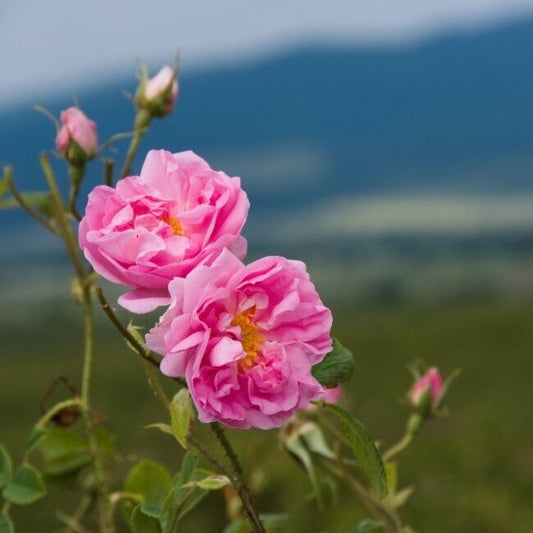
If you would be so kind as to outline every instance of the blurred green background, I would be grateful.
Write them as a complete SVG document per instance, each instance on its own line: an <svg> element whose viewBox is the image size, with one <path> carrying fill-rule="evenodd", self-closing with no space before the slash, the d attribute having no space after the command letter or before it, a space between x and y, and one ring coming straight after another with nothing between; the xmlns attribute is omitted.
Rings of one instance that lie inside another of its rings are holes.
<svg viewBox="0 0 533 533"><path fill-rule="evenodd" d="M375 309L366 311L335 307L335 333L355 352L357 372L347 387L345 402L366 425L373 436L389 446L400 436L408 410L399 401L411 383L404 363L420 356L441 368L445 374L459 367L463 372L450 391L447 403L451 416L431 421L400 460L400 486L415 485L415 491L404 509L404 517L418 532L492 532L529 531L533 520L531 504L533 467L531 451L533 420L529 403L531 359L533 344L533 306L492 303L487 304ZM20 459L21 447L39 413L39 400L52 379L62 372L76 384L80 373L81 331L75 304L64 301L52 311L41 312L26 322L2 326L2 340L0 403L2 416L2 442ZM116 489L120 488L119 480L137 459L147 457L163 463L176 472L182 454L177 444L160 432L143 428L148 424L165 420L165 414L147 386L142 364L99 314L93 407L105 415L105 425L115 436L124 459L114 468ZM282 451L276 431L235 431L230 433L247 466L260 469L251 478L267 476L267 485L256 493L259 506L265 512L292 511L293 517L288 531L346 532L362 514L349 490L340 490L338 502L320 513L311 497L311 488L304 472ZM60 525L53 515L56 509L73 510L73 490L61 491L50 481L50 496L33 506L12 512L20 532L52 531ZM183 531L220 532L225 519L222 496L214 493L184 521Z"/></svg>

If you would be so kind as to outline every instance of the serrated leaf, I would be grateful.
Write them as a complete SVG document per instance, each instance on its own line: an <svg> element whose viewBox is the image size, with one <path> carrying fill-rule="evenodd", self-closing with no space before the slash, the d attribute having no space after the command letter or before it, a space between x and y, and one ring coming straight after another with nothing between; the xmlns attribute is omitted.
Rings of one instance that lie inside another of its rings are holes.
<svg viewBox="0 0 533 533"><path fill-rule="evenodd" d="M134 466L129 472L126 478L123 491L142 495L146 503L161 504L171 487L172 483L171 476L165 467L158 463L144 459Z"/></svg>
<svg viewBox="0 0 533 533"><path fill-rule="evenodd" d="M159 507L159 513L161 510L161 506L171 487L172 483L171 477L166 468L158 463L144 459L131 468L126 478L123 488L124 492L141 495L144 504L151 504ZM125 500L120 504L121 511L125 519L131 522L134 505L131 501Z"/></svg>
<svg viewBox="0 0 533 533"><path fill-rule="evenodd" d="M188 487L195 486L201 489L210 490L218 490L224 487L224 486L231 485L231 482L227 476L214 474L207 477L197 481L192 481L184 485L184 487Z"/></svg>
<svg viewBox="0 0 533 533"><path fill-rule="evenodd" d="M351 376L355 367L354 359L352 353L339 342L338 339L333 339L333 348L324 358L321 362L313 366L312 371L312 375L323 385L327 388L335 388L340 382L347 381Z"/></svg>
<svg viewBox="0 0 533 533"><path fill-rule="evenodd" d="M53 211L50 200L51 198L50 193L38 191L40 192L32 192L20 193L26 204L36 209L47 217L53 217ZM16 199L10 196L1 200L0 201L0 209L4 209L19 208L20 206Z"/></svg>
<svg viewBox="0 0 533 533"><path fill-rule="evenodd" d="M187 450L187 438L190 431L191 423L194 415L194 411L191 398L188 389L183 388L175 395L171 402L169 407L172 431L176 439L183 448Z"/></svg>
<svg viewBox="0 0 533 533"><path fill-rule="evenodd" d="M371 519L367 519L362 521L357 525L351 529L349 533L363 533L380 530L385 526L383 522Z"/></svg>
<svg viewBox="0 0 533 533"><path fill-rule="evenodd" d="M62 428L52 428L47 430L37 446L43 456L43 471L45 475L55 476L59 476L71 474L83 468L91 463L92 458L87 440L70 429Z"/></svg>
<svg viewBox="0 0 533 533"><path fill-rule="evenodd" d="M8 514L5 511L0 513L0 533L14 533L14 527L12 522Z"/></svg>
<svg viewBox="0 0 533 533"><path fill-rule="evenodd" d="M5 488L2 494L5 500L17 505L24 505L32 503L43 497L47 493L40 475L30 464L22 464L15 472L12 480Z"/></svg>
<svg viewBox="0 0 533 533"><path fill-rule="evenodd" d="M161 423L154 423L149 425L145 426L146 429L157 429L163 432L164 433L174 436L174 434L172 428L169 424Z"/></svg>
<svg viewBox="0 0 533 533"><path fill-rule="evenodd" d="M338 405L332 404L326 404L324 407L334 412L340 418L345 435L351 447L359 467L368 479L373 490L382 499L387 493L387 481L383 464L379 453L372 439L363 424L350 413Z"/></svg>
<svg viewBox="0 0 533 533"><path fill-rule="evenodd" d="M130 521L132 529L134 533L161 533L162 530L160 525L158 519L153 517L146 514L142 511L141 506L137 506L132 510Z"/></svg>
<svg viewBox="0 0 533 533"><path fill-rule="evenodd" d="M6 485L11 481L12 473L12 462L9 454L5 447L0 443L0 488Z"/></svg>

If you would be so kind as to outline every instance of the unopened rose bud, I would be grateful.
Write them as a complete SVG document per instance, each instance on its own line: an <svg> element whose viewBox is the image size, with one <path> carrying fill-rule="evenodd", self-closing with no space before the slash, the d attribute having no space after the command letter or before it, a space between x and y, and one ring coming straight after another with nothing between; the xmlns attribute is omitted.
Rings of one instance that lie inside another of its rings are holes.
<svg viewBox="0 0 533 533"><path fill-rule="evenodd" d="M343 396L343 389L339 384L336 388L326 389L323 395L323 401L326 403L334 404L339 402Z"/></svg>
<svg viewBox="0 0 533 533"><path fill-rule="evenodd" d="M178 93L178 85L175 72L170 66L163 66L155 76L149 79L145 78L141 80L141 84L137 92L136 101L139 108L148 110L151 116L162 117L166 116L172 112Z"/></svg>
<svg viewBox="0 0 533 533"><path fill-rule="evenodd" d="M97 151L98 139L96 132L96 124L91 120L79 109L75 107L71 107L66 110L61 112L60 118L61 126L56 137L56 147L66 160L73 165L81 165L95 156Z"/></svg>
<svg viewBox="0 0 533 533"><path fill-rule="evenodd" d="M433 413L439 406L443 397L445 390L441 375L437 367L431 367L424 375L417 379L409 394L409 399L412 406L422 414L427 415Z"/></svg>

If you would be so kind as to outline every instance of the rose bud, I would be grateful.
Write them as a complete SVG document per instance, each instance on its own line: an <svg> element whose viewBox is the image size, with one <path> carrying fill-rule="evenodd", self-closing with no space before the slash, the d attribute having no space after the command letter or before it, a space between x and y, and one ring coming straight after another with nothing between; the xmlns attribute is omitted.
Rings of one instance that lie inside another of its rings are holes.
<svg viewBox="0 0 533 533"><path fill-rule="evenodd" d="M339 384L338 386L330 389L325 389L322 399L326 403L334 404L339 403L343 396L344 392L341 386Z"/></svg>
<svg viewBox="0 0 533 533"><path fill-rule="evenodd" d="M151 116L160 117L164 117L172 112L178 93L178 85L175 72L170 66L163 66L160 70L154 77L147 79L145 74L144 74L136 96L136 102L139 108L147 110Z"/></svg>
<svg viewBox="0 0 533 533"><path fill-rule="evenodd" d="M75 107L71 107L66 110L61 112L60 118L61 126L56 137L56 146L58 150L67 161L72 164L78 166L93 158L96 154L98 142L96 130L96 124L91 120L79 109Z"/></svg>
<svg viewBox="0 0 533 533"><path fill-rule="evenodd" d="M417 379L409 393L409 401L413 408L421 414L427 416L434 414L438 408L444 395L445 389L441 375L437 367L431 367L426 373Z"/></svg>

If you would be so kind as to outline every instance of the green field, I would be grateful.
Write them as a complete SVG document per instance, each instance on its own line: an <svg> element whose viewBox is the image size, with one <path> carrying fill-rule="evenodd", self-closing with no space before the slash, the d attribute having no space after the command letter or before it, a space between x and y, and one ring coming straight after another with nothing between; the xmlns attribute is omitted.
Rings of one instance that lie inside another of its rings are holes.
<svg viewBox="0 0 533 533"><path fill-rule="evenodd" d="M417 486L404 511L404 517L418 532L495 533L533 531L533 415L531 407L531 376L533 372L533 307L492 303L479 306L359 311L336 310L335 334L355 353L357 366L346 401L375 438L389 444L399 437L407 410L399 401L411 382L404 364L418 357L441 367L445 375L459 367L463 372L450 391L448 402L451 416L431 422L404 455L400 464L400 484ZM0 392L1 441L20 459L21 445L39 414L39 400L54 376L66 374L77 384L81 363L81 331L74 304L62 302L62 312L44 314L33 308L24 321L5 319L1 327ZM181 453L176 444L167 436L143 426L164 420L164 414L146 384L142 365L103 319L99 319L93 408L105 414L105 425L118 436L117 445L123 457L114 470L118 480L138 456L147 456L177 471ZM281 450L276 432L231 432L245 463L257 464L257 457L265 458L253 478L271 477L265 488L258 489L257 500L262 512L292 511L294 517L288 531L345 533L361 514L347 490L340 491L338 502L319 514L313 501L307 498L311 488L302 470ZM74 502L68 481L66 495L49 482L50 497L13 515L19 532L54 531L62 526L53 513L58 508L72 513ZM220 532L224 523L224 507L219 494L213 494L184 522L182 532Z"/></svg>

